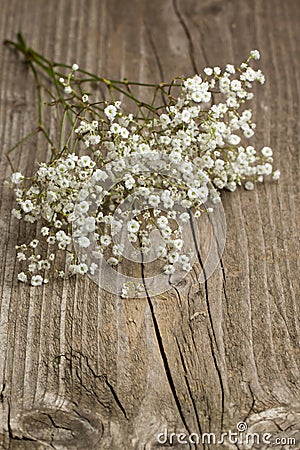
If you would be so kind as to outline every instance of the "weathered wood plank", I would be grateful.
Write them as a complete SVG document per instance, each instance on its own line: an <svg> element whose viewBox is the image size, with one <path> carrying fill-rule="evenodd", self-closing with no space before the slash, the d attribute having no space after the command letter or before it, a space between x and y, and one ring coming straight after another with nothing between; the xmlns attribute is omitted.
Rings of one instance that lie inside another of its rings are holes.
<svg viewBox="0 0 300 450"><path fill-rule="evenodd" d="M13 195L2 182L0 194L2 245L0 249L1 264L0 379L0 447L15 449L158 449L157 434L165 430L202 433L235 430L238 422L246 419L251 429L276 434L289 428L289 436L299 434L299 250L300 215L297 208L299 204L299 60L297 52L300 39L298 3L293 0L229 0L165 0L126 0L72 0L44 2L33 0L1 0L0 41L21 30L32 45L56 60L74 63L113 78L125 77L147 81L168 80L179 74L188 75L205 66L241 61L251 48L260 48L267 84L259 90L253 106L258 125L256 146L271 144L275 151L275 161L283 174L279 184L270 182L260 186L253 192L224 193L223 200L227 223L227 243L219 268L205 284L198 284L201 269L199 261L186 280L163 296L125 301L99 290L90 280L54 281L40 290L17 284L14 245L26 230L10 217ZM10 169L4 155L5 150L30 131L35 115L35 92L32 77L11 51L1 46L0 116L1 120L1 180L9 179ZM42 161L48 150L39 135L16 151L13 157L16 166L30 172L36 160ZM189 447L178 444L176 448Z"/></svg>

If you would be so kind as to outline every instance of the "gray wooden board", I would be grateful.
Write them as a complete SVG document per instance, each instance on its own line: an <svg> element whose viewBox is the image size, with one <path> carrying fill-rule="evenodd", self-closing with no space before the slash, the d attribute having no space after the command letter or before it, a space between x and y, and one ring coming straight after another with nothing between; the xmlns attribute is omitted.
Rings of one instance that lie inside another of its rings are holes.
<svg viewBox="0 0 300 450"><path fill-rule="evenodd" d="M299 227L299 140L300 6L297 0L85 0L39 0L1 0L0 37L14 39L17 31L22 31L30 45L50 58L71 64L76 61L81 67L111 78L126 78L147 81L167 81L178 75L190 75L206 66L241 62L252 48L258 48L262 55L261 65L267 80L265 86L257 88L252 106L257 124L256 146L270 145L274 149L275 164L283 173L279 183L269 181L250 192L240 189L236 193L223 192L222 198L227 220L227 241L221 263L206 284L198 283L199 263L179 287L155 298L124 300L102 291L88 279L57 280L42 288L31 288L16 281L18 270L14 247L25 228L10 216L14 195L3 183L11 174L4 152L30 131L36 118L36 94L32 75L13 52L1 45L0 131L1 151L0 221L1 225L0 332L0 446L4 449L158 449L157 435L167 428L169 432L203 433L236 430L237 423L246 420L250 428L280 436L298 436L298 444L274 447L297 449L299 445ZM39 135L13 153L15 167L30 173L37 161L42 161L46 154L43 138ZM196 448L192 445L177 444L175 449ZM207 449L222 448L217 445L205 445ZM263 444L258 448L275 448Z"/></svg>

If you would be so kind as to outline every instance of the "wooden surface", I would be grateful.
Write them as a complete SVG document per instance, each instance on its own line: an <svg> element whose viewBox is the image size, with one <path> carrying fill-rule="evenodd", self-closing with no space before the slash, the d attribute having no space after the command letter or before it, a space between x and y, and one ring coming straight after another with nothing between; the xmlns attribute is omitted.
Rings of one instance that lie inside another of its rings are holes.
<svg viewBox="0 0 300 450"><path fill-rule="evenodd" d="M214 274L204 285L197 282L198 265L178 288L161 297L125 301L101 291L89 280L58 281L42 288L30 288L16 282L17 268L14 247L23 229L10 215L14 195L2 182L11 175L4 152L31 129L35 112L35 89L32 76L12 51L0 45L1 188L0 201L1 244L0 401L0 447L4 449L158 449L157 434L165 430L201 433L235 430L237 422L246 420L251 429L286 436L298 436L298 444L293 446L262 446L258 448L299 448L300 401L299 352L299 228L299 141L300 5L298 0L48 0L1 0L0 38L14 38L17 31L22 30L29 44L52 59L68 62L109 77L161 81L177 75L190 75L206 65L223 65L228 62L239 63L253 47L260 50L267 84L259 89L253 106L257 127L256 146L271 145L275 154L275 164L283 173L279 183L267 182L252 192L225 193L222 197L227 221L227 241L222 260ZM42 160L46 154L39 136L13 154L15 166L30 173L35 159ZM177 444L176 449L196 448L188 445ZM207 444L206 449L222 448Z"/></svg>

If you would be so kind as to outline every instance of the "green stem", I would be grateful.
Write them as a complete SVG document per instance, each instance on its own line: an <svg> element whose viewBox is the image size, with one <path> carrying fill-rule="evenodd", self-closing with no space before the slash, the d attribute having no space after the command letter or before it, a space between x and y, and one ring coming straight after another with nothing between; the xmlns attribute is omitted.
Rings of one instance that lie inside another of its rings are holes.
<svg viewBox="0 0 300 450"><path fill-rule="evenodd" d="M95 75L88 71L79 68L78 72L89 76L91 81L97 81L106 85L107 87L112 88L134 101L140 108L143 107L155 114L157 114L156 108L154 108L151 104L141 101L133 94L131 90L129 92L120 87L119 85L126 86L132 85L138 86L156 88L166 86L173 86L174 83L169 84L162 83L158 84L137 82L135 81L106 79L106 78ZM62 67L72 69L70 65L55 62L51 63L47 58L30 48L28 48L22 35L19 32L18 36L20 43L17 43L7 39L4 44L13 46L16 50L20 51L25 55L28 62L33 62L40 66L43 70L47 72L50 77L57 83L57 77L64 76L59 72L55 71L53 67Z"/></svg>
<svg viewBox="0 0 300 450"><path fill-rule="evenodd" d="M38 132L42 130L39 127L29 133L24 137L20 140L12 147L6 152L6 156L8 160L10 166L13 172L15 171L15 170L9 156L10 152L11 153L18 147L28 140L31 137L38 133Z"/></svg>

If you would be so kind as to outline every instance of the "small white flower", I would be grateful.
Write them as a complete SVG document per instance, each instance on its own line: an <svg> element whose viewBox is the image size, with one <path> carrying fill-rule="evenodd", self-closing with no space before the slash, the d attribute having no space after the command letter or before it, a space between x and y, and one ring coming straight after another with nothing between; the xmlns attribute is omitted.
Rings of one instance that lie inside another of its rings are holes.
<svg viewBox="0 0 300 450"><path fill-rule="evenodd" d="M165 246L159 246L156 251L157 256L160 257L165 257L167 254L167 250Z"/></svg>
<svg viewBox="0 0 300 450"><path fill-rule="evenodd" d="M191 271L192 269L192 267L190 263L183 263L182 265L182 269L187 272Z"/></svg>
<svg viewBox="0 0 300 450"><path fill-rule="evenodd" d="M14 209L12 209L12 215L19 220L20 220L22 216L21 211Z"/></svg>
<svg viewBox="0 0 300 450"><path fill-rule="evenodd" d="M245 129L243 132L244 136L249 139L250 138L254 135L254 131L252 129L248 128L249 129Z"/></svg>
<svg viewBox="0 0 300 450"><path fill-rule="evenodd" d="M177 262L179 259L179 254L176 252L171 252L173 253L169 253L168 258L169 263L173 264Z"/></svg>
<svg viewBox="0 0 300 450"><path fill-rule="evenodd" d="M125 184L126 188L130 190L131 189L132 189L135 184L135 180L132 176L128 176L126 180L125 179Z"/></svg>
<svg viewBox="0 0 300 450"><path fill-rule="evenodd" d="M31 200L25 200L21 205L22 208L25 213L31 212L33 209L33 202L32 204Z"/></svg>
<svg viewBox="0 0 300 450"><path fill-rule="evenodd" d="M200 91L194 91L191 96L192 100L197 103L199 103L203 101L203 93Z"/></svg>
<svg viewBox="0 0 300 450"><path fill-rule="evenodd" d="M272 165L268 163L265 163L264 166L264 170L266 175L270 175L272 172Z"/></svg>
<svg viewBox="0 0 300 450"><path fill-rule="evenodd" d="M28 281L27 280L27 275L23 272L21 272L17 275L19 276L17 277L19 281L24 282Z"/></svg>
<svg viewBox="0 0 300 450"><path fill-rule="evenodd" d="M90 241L87 237L83 236L81 236L78 240L78 245L81 247L86 248L90 246Z"/></svg>
<svg viewBox="0 0 300 450"><path fill-rule="evenodd" d="M121 126L117 123L113 123L110 128L110 131L114 134L119 134L121 130Z"/></svg>
<svg viewBox="0 0 300 450"><path fill-rule="evenodd" d="M172 264L168 264L164 266L164 273L168 275L173 274L175 272L175 268Z"/></svg>
<svg viewBox="0 0 300 450"><path fill-rule="evenodd" d="M173 210L174 211L168 211L167 217L170 219L174 219L175 221L177 214L177 212Z"/></svg>
<svg viewBox="0 0 300 450"><path fill-rule="evenodd" d="M120 131L120 134L123 139L127 139L129 135L129 131L124 127L122 127Z"/></svg>
<svg viewBox="0 0 300 450"><path fill-rule="evenodd" d="M108 177L107 173L105 171L98 169L97 168L93 174L93 179L96 181L105 181Z"/></svg>
<svg viewBox="0 0 300 450"><path fill-rule="evenodd" d="M179 256L179 262L182 264L188 264L189 262L189 257L187 255L183 254Z"/></svg>
<svg viewBox="0 0 300 450"><path fill-rule="evenodd" d="M163 125L166 126L171 122L169 121L171 121L169 116L166 114L161 114L160 116L160 120Z"/></svg>
<svg viewBox="0 0 300 450"><path fill-rule="evenodd" d="M49 235L49 228L47 227L42 227L41 229L41 233L44 237L45 236Z"/></svg>
<svg viewBox="0 0 300 450"><path fill-rule="evenodd" d="M226 71L231 74L234 74L235 72L235 67L231 64L227 64L226 67Z"/></svg>
<svg viewBox="0 0 300 450"><path fill-rule="evenodd" d="M51 245L55 244L56 240L55 236L49 236L47 239L47 243Z"/></svg>
<svg viewBox="0 0 300 450"><path fill-rule="evenodd" d="M129 233L129 237L128 235L130 242L136 242L137 240L137 234L133 233Z"/></svg>
<svg viewBox="0 0 300 450"><path fill-rule="evenodd" d="M84 223L84 229L89 232L91 232L95 231L96 226L95 223L95 218L93 217L86 217Z"/></svg>
<svg viewBox="0 0 300 450"><path fill-rule="evenodd" d="M91 160L91 159L88 155L84 155L83 157L82 155L78 161L78 166L85 168L93 168L95 166L95 162Z"/></svg>
<svg viewBox="0 0 300 450"><path fill-rule="evenodd" d="M61 228L62 226L62 222L59 220L55 220L54 222L54 226L57 228Z"/></svg>
<svg viewBox="0 0 300 450"><path fill-rule="evenodd" d="M100 238L100 240L101 244L105 246L109 246L111 242L112 239L111 238L109 235L102 235Z"/></svg>
<svg viewBox="0 0 300 450"><path fill-rule="evenodd" d="M108 105L104 110L104 114L106 115L108 119L112 121L115 117L117 113L117 108L113 105Z"/></svg>
<svg viewBox="0 0 300 450"><path fill-rule="evenodd" d="M198 198L198 192L196 191L199 191L194 188L190 188L189 190L188 188L188 197L192 200Z"/></svg>
<svg viewBox="0 0 300 450"><path fill-rule="evenodd" d="M111 258L108 258L107 263L112 266L116 266L119 262L117 258L113 257L109 257Z"/></svg>
<svg viewBox="0 0 300 450"><path fill-rule="evenodd" d="M181 213L179 217L182 222L188 222L190 219L190 217L188 213L186 212L182 213Z"/></svg>
<svg viewBox="0 0 300 450"><path fill-rule="evenodd" d="M236 190L236 183L234 182L231 182L227 183L225 187L230 191L233 192ZM208 208L207 211L209 212L211 211L208 211Z"/></svg>
<svg viewBox="0 0 300 450"><path fill-rule="evenodd" d="M72 66L72 70L74 71L76 71L80 68L79 67L75 62Z"/></svg>
<svg viewBox="0 0 300 450"><path fill-rule="evenodd" d="M128 283L124 283L122 287L121 294L121 298L128 298L129 292L129 288Z"/></svg>
<svg viewBox="0 0 300 450"><path fill-rule="evenodd" d="M156 207L159 205L160 201L160 197L157 195L150 195L148 201L151 206Z"/></svg>
<svg viewBox="0 0 300 450"><path fill-rule="evenodd" d="M169 222L167 218L168 217L162 216L157 219L157 225L161 228L163 229L167 227L168 226L168 222Z"/></svg>
<svg viewBox="0 0 300 450"><path fill-rule="evenodd" d="M244 121L249 121L251 119L252 115L252 114L251 110L246 110L244 111L243 112L241 118Z"/></svg>
<svg viewBox="0 0 300 450"><path fill-rule="evenodd" d="M209 67L205 67L207 68L204 68L204 72L207 76L211 76L213 73L213 69Z"/></svg>
<svg viewBox="0 0 300 450"><path fill-rule="evenodd" d="M256 60L260 59L260 54L258 50L253 50L250 52L250 56L254 59Z"/></svg>
<svg viewBox="0 0 300 450"><path fill-rule="evenodd" d="M128 221L127 228L130 233L137 233L140 227L140 226L139 222L133 219L129 222Z"/></svg>
<svg viewBox="0 0 300 450"><path fill-rule="evenodd" d="M241 90L241 88L242 86L240 81L238 80L232 80L231 84L231 88L233 91L237 91Z"/></svg>
<svg viewBox="0 0 300 450"><path fill-rule="evenodd" d="M38 246L39 242L37 239L35 239L31 241L29 245L33 248L36 248Z"/></svg>
<svg viewBox="0 0 300 450"><path fill-rule="evenodd" d="M183 246L183 240L181 239L175 239L173 242L174 247L178 250L181 250Z"/></svg>
<svg viewBox="0 0 300 450"><path fill-rule="evenodd" d="M264 147L261 151L263 155L263 156L267 158L272 156L273 154L273 152L271 148L269 147Z"/></svg>
<svg viewBox="0 0 300 450"><path fill-rule="evenodd" d="M24 178L24 177L20 172L16 172L11 175L11 180L13 184L20 184Z"/></svg>
<svg viewBox="0 0 300 450"><path fill-rule="evenodd" d="M232 134L231 134L228 139L228 142L233 145L238 145L240 143L241 139L238 135Z"/></svg>
<svg viewBox="0 0 300 450"><path fill-rule="evenodd" d="M120 244L115 244L112 249L113 254L116 256L121 256L124 250L124 246Z"/></svg>
<svg viewBox="0 0 300 450"><path fill-rule="evenodd" d="M23 252L19 252L18 251L17 256L18 261L26 260L26 257L24 253Z"/></svg>
<svg viewBox="0 0 300 450"><path fill-rule="evenodd" d="M150 189L146 187L140 187L139 190L139 192L142 196L147 197L150 195Z"/></svg>
<svg viewBox="0 0 300 450"><path fill-rule="evenodd" d="M67 94L71 94L72 93L72 89L71 86L67 86L64 88L64 92Z"/></svg>
<svg viewBox="0 0 300 450"><path fill-rule="evenodd" d="M39 286L43 284L43 280L44 281L42 276L40 275L34 275L33 277L32 275L31 281L31 285L34 286Z"/></svg>
<svg viewBox="0 0 300 450"><path fill-rule="evenodd" d="M79 212L85 214L89 209L89 203L87 201L83 201L78 204L78 208L77 208Z"/></svg>
<svg viewBox="0 0 300 450"><path fill-rule="evenodd" d="M170 154L169 157L171 161L171 162L176 163L178 163L182 160L182 156L180 151L173 150Z"/></svg>
<svg viewBox="0 0 300 450"><path fill-rule="evenodd" d="M184 110L182 113L181 117L183 122L188 123L190 121L191 115L189 111L188 110Z"/></svg>
<svg viewBox="0 0 300 450"><path fill-rule="evenodd" d="M168 238L170 237L172 233L172 229L170 227L166 227L162 229L161 232L161 233L164 238Z"/></svg>
<svg viewBox="0 0 300 450"><path fill-rule="evenodd" d="M78 273L84 274L88 272L88 266L84 263L82 263L78 265Z"/></svg>
<svg viewBox="0 0 300 450"><path fill-rule="evenodd" d="M280 177L280 170L276 170L275 172L274 170L273 176L273 180L278 180Z"/></svg>
<svg viewBox="0 0 300 450"><path fill-rule="evenodd" d="M98 269L98 264L94 263L91 264L89 269L91 274L94 275L96 270Z"/></svg>
<svg viewBox="0 0 300 450"><path fill-rule="evenodd" d="M99 135L90 135L85 141L85 142L88 148L89 146L90 145L94 146L100 143L101 139ZM88 142L88 146L87 144Z"/></svg>

